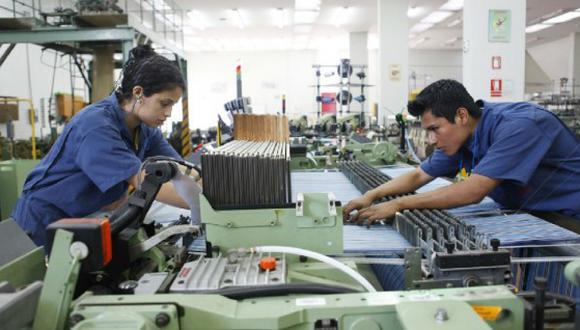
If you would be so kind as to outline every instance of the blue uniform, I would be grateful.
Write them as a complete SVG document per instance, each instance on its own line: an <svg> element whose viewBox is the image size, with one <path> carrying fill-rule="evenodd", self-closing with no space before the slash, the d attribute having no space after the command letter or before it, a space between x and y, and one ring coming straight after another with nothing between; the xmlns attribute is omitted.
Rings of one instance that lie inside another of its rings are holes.
<svg viewBox="0 0 580 330"><path fill-rule="evenodd" d="M40 246L46 243L46 226L62 218L75 217L82 217L95 212L119 199L127 192L128 186L126 180L138 173L142 161L149 156L163 155L176 158L180 157L162 136L159 130L141 123L139 129L138 148L134 142L125 123L125 114L114 94L96 103L90 105L74 116L43 160L31 173L24 184L23 191L11 215L21 227L32 235L33 241Z"/></svg>
<svg viewBox="0 0 580 330"><path fill-rule="evenodd" d="M552 113L536 105L528 103L483 103L482 115L473 135L454 156L448 156L439 150L421 164L421 168L428 174L434 177L441 176L454 176L462 166L469 171L491 178L502 180L501 184L488 195L497 202L507 207L518 210L554 211L580 219L580 140Z"/></svg>

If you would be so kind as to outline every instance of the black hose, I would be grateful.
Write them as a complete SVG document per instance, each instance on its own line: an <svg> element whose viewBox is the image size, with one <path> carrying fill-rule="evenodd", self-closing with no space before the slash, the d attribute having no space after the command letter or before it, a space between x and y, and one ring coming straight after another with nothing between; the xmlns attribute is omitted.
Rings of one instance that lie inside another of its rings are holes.
<svg viewBox="0 0 580 330"><path fill-rule="evenodd" d="M362 292L349 288L340 286L332 285L309 283L287 283L289 284L256 286L245 286L227 287L222 289L200 292L204 294L218 294L231 299L237 300L264 297L280 296L294 294L341 294Z"/></svg>
<svg viewBox="0 0 580 330"><path fill-rule="evenodd" d="M141 209L136 206L131 206L129 205L119 214L115 212L110 218L110 222L111 230L112 234L117 234L124 229L133 221L134 221Z"/></svg>

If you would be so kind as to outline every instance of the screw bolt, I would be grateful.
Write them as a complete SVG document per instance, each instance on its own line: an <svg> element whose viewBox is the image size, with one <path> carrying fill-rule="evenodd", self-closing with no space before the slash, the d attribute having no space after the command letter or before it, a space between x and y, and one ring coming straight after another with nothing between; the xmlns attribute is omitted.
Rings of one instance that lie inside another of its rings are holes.
<svg viewBox="0 0 580 330"><path fill-rule="evenodd" d="M492 250L494 251L498 251L500 244L500 240L496 238L494 238L490 240L490 245L492 246Z"/></svg>
<svg viewBox="0 0 580 330"><path fill-rule="evenodd" d="M78 323L84 320L85 319L83 315L77 313L70 316L69 319L70 327L72 327L76 325Z"/></svg>
<svg viewBox="0 0 580 330"><path fill-rule="evenodd" d="M447 309L440 308L436 310L435 316L435 320L439 322L444 322L448 320L449 318L448 314L446 310Z"/></svg>
<svg viewBox="0 0 580 330"><path fill-rule="evenodd" d="M170 321L170 318L168 314L163 312L162 313L158 313L155 318L155 324L159 327L164 327L168 325Z"/></svg>

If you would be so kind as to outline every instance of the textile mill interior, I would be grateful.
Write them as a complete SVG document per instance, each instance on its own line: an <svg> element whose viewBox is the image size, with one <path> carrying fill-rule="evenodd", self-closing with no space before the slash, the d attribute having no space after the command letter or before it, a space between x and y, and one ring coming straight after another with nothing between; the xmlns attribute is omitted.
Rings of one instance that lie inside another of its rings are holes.
<svg viewBox="0 0 580 330"><path fill-rule="evenodd" d="M357 330L380 329L580 329L580 3L576 0L212 0L0 0L0 330L181 329L274 329Z"/></svg>

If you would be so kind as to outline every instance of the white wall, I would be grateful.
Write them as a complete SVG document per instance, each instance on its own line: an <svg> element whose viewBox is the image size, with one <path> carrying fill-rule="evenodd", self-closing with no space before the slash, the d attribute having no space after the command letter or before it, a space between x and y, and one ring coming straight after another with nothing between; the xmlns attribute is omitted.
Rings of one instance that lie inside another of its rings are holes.
<svg viewBox="0 0 580 330"><path fill-rule="evenodd" d="M333 65L338 63L340 58L348 57L348 50L333 50L323 51L306 50L294 51L211 52L188 53L188 67L190 124L191 128L205 128L216 125L218 111L222 111L224 103L236 97L236 81L235 68L239 61L242 65L243 94L252 98L254 113L275 113L281 110L281 95L286 94L287 111L290 117L305 114L314 119L318 107L315 101L316 89L308 85L316 85L316 79L312 65L316 63ZM461 80L461 51L441 51L411 50L409 54L410 69L417 73L417 88L439 79L446 78ZM16 46L12 53L0 68L0 95L29 98L26 57L26 45L21 44ZM40 98L48 98L50 94L50 86L53 74L54 51L47 51L42 54L40 46L29 45L32 92L35 108L40 109ZM68 71L68 57L61 57L58 53L54 92L70 93L70 83ZM377 50L369 50L368 73L367 83L376 85L365 90L369 105L377 101ZM16 139L30 138L31 132L26 113L27 106L23 104L21 108L20 119L15 125ZM181 121L180 106L175 106L172 115L173 121ZM321 83L332 83L337 79L333 77L323 78ZM0 123L0 134L6 137L6 125ZM352 111L359 111L359 103L352 102ZM48 123L46 119L46 126L42 131L44 135L49 134ZM337 88L327 87L321 91L333 92ZM41 126L37 126L37 135L41 134ZM169 121L166 128L171 128Z"/></svg>
<svg viewBox="0 0 580 330"><path fill-rule="evenodd" d="M572 49L572 45L568 36L560 39L529 48L527 50L529 54L545 72L551 80L559 81L560 78L568 76L568 65L569 59Z"/></svg>
<svg viewBox="0 0 580 330"><path fill-rule="evenodd" d="M343 50L327 52L309 50L299 51L263 51L241 52L194 52L188 54L188 74L190 118L190 127L195 128L205 128L216 125L218 112L222 112L224 103L236 97L236 84L235 67L239 61L242 65L243 94L252 98L254 113L277 113L281 108L280 94L287 94L287 112L290 117L306 114L311 118L315 117L317 106L315 101L316 89L308 86L316 84L315 70L311 67L314 63L337 65L340 58L347 56L347 52ZM445 51L411 50L409 54L410 69L417 73L417 87L421 88L437 79L449 78L461 81L462 75L462 58L460 50ZM369 105L377 101L377 63L378 50L369 50L368 75L366 82L375 86L364 90ZM321 79L323 84L335 82L336 76ZM172 115L174 121L178 121L181 115L179 111L175 111ZM359 111L360 107L354 100L351 106L352 111ZM322 88L322 91L336 91L336 87ZM352 94L358 96L358 89ZM327 72L333 71L330 67Z"/></svg>
<svg viewBox="0 0 580 330"><path fill-rule="evenodd" d="M525 92L528 96L533 93L541 92L545 92L549 90L553 87L552 81L539 64L531 57L529 52L526 50L525 75Z"/></svg>
<svg viewBox="0 0 580 330"><path fill-rule="evenodd" d="M40 46L29 44L18 44L0 67L0 95L22 98L32 98L34 106L37 110L38 125L36 131L38 137L41 133L45 136L49 134L47 111L45 111L45 128L40 125L42 121L40 110L40 98L50 98L50 91L53 74L53 66L56 55L57 61L57 67L55 75L54 92L70 93L70 78L68 72L68 56L62 57L54 51L50 50L43 52ZM15 134L15 139L25 139L30 138L32 132L27 113L28 105L23 102L20 107L19 121L14 122ZM6 137L6 124L0 124L0 134ZM7 47L3 45L2 52ZM27 62L29 63L30 72L29 73Z"/></svg>
<svg viewBox="0 0 580 330"><path fill-rule="evenodd" d="M306 50L302 51L198 52L188 53L188 76L190 123L191 128L205 128L217 125L217 113L222 113L224 103L236 98L236 75L235 68L239 62L242 66L242 73L243 95L251 97L254 113L265 114L273 114L281 111L281 95L286 94L286 109L289 116L305 114L315 116L317 106L315 100L317 90L309 85L316 85L315 71L311 66L316 63L331 64L337 63L342 54ZM177 111L171 117L179 118Z"/></svg>
<svg viewBox="0 0 580 330"><path fill-rule="evenodd" d="M393 0L385 1L377 0L377 25L379 46L378 55L378 72L376 84L380 88L378 91L378 102L379 106L378 111L379 123L388 116L390 112L399 112L406 107L408 98L409 56L408 39L409 21L406 13L409 6L409 0Z"/></svg>
<svg viewBox="0 0 580 330"><path fill-rule="evenodd" d="M409 55L409 60L410 72L414 71L417 78L416 80L417 88L423 88L435 81L442 79L453 79L461 82L463 69L462 64L462 52L459 50L410 50ZM413 87L411 81L409 87Z"/></svg>

